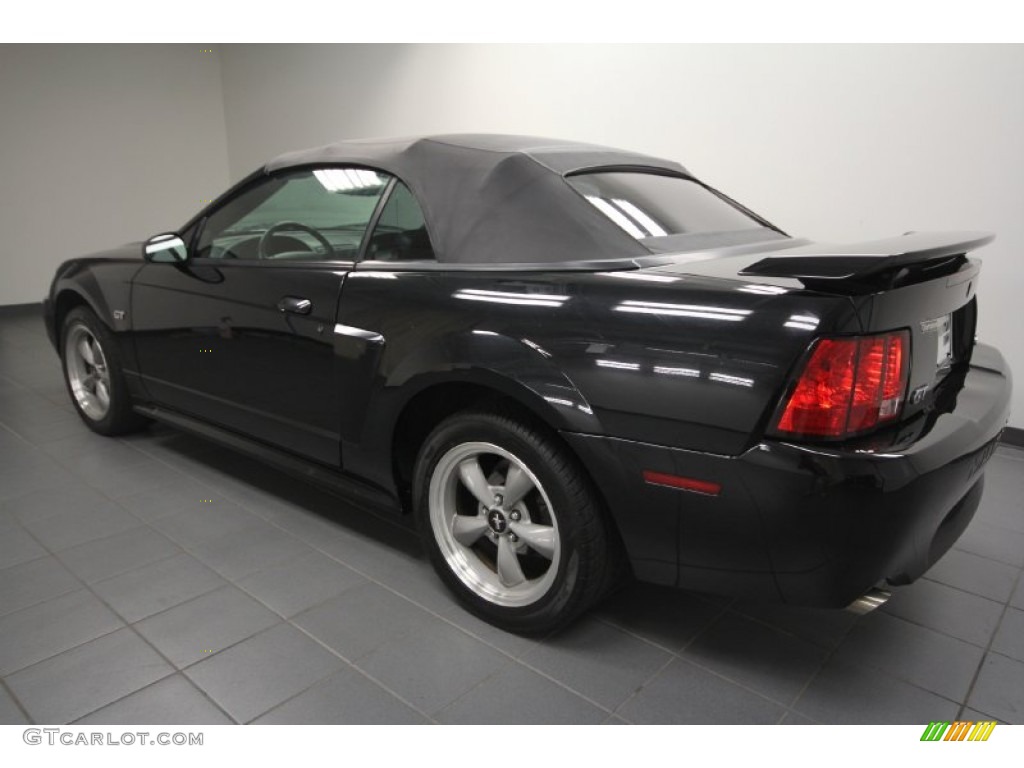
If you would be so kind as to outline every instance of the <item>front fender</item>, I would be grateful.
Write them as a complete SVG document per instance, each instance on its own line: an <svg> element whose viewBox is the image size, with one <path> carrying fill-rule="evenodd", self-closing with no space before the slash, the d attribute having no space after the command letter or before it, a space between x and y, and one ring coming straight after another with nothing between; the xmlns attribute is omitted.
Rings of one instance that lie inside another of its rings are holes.
<svg viewBox="0 0 1024 768"><path fill-rule="evenodd" d="M75 303L83 302L109 327L114 328L114 305L127 308L131 288L126 286L123 296L117 296L120 292L100 282L90 264L82 261L72 261L64 263L59 277L55 280L52 292L54 306L59 307L68 303L70 295L75 295ZM55 331L59 334L60 328L56 327Z"/></svg>
<svg viewBox="0 0 1024 768"><path fill-rule="evenodd" d="M58 269L50 289L45 310L47 329L53 344L57 348L63 319L71 306L83 304L89 307L105 325L111 328L119 342L122 361L128 369L135 369L134 346L130 342L131 318L131 281L142 265L141 259L128 260L116 258L82 258L65 261Z"/></svg>

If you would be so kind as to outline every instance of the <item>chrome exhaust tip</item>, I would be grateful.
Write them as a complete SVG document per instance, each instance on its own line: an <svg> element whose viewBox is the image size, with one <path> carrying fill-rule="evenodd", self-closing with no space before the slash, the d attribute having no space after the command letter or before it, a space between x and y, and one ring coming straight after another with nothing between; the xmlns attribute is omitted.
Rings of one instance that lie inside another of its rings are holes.
<svg viewBox="0 0 1024 768"><path fill-rule="evenodd" d="M862 596L856 599L847 606L845 610L857 615L864 615L873 611L886 603L892 595L890 591L878 588L872 588Z"/></svg>

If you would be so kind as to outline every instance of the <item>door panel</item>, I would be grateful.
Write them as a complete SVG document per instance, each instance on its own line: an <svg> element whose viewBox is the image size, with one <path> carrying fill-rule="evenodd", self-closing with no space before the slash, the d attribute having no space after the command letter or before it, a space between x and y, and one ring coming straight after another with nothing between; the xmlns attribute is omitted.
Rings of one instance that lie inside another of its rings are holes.
<svg viewBox="0 0 1024 768"><path fill-rule="evenodd" d="M152 401L334 466L340 466L339 434L340 398L334 350L333 328L341 289L349 264L276 263L198 259L181 265L149 263L134 279L131 310L139 368Z"/></svg>
<svg viewBox="0 0 1024 768"><path fill-rule="evenodd" d="M132 293L132 320L139 368L146 390L154 402L325 463L340 467L340 393L334 327L342 283L361 249L366 230L392 180L389 175L366 168L332 167L289 170L259 178L239 189L202 220L187 261L171 264L149 263L134 277Z"/></svg>

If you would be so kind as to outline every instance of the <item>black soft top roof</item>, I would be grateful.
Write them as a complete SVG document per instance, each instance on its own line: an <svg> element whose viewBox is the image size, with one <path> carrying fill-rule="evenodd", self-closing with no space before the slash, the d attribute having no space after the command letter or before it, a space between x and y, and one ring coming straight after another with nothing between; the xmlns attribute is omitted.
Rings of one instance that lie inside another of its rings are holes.
<svg viewBox="0 0 1024 768"><path fill-rule="evenodd" d="M285 154L266 164L267 172L312 165L351 164L383 170L403 180L410 188L422 206L437 260L450 263L522 264L621 259L647 255L651 252L586 202L563 180L566 174L603 168L639 168L676 174L687 174L680 164L641 154L595 145L524 136L470 134L376 140L352 140Z"/></svg>

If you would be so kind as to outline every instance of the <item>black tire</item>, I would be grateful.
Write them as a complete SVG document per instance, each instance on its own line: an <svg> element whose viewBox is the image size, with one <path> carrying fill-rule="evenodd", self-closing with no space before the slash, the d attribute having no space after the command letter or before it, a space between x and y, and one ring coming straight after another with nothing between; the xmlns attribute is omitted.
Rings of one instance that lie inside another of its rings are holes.
<svg viewBox="0 0 1024 768"><path fill-rule="evenodd" d="M532 635L549 633L567 624L598 601L614 582L614 575L619 573L617 540L608 527L602 501L587 474L568 450L545 431L509 414L476 411L457 414L440 423L424 442L417 459L413 485L414 513L421 538L440 577L472 613L505 630ZM488 509L464 478L462 464L476 462L487 482L486 486L500 502ZM509 472L517 472L516 481L533 483L532 489L510 504L500 498L503 492L516 497ZM520 567L507 584L499 566L503 556L508 567L510 551ZM469 544L456 536L455 531L475 539Z"/></svg>
<svg viewBox="0 0 1024 768"><path fill-rule="evenodd" d="M106 436L121 435L139 430L147 424L148 420L133 411L131 400L124 378L117 342L112 332L87 306L77 306L67 313L62 326L59 347L65 384L74 407L85 424L93 431ZM98 396L89 397L90 393L81 386L83 367L88 368L90 376L95 377L97 366L88 366L82 357L70 357L80 355L73 350L69 353L69 342L72 338L79 339L91 338L90 351L95 360L103 360L102 370L106 373L103 386L109 401L104 409Z"/></svg>

